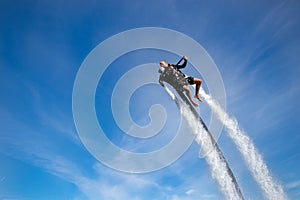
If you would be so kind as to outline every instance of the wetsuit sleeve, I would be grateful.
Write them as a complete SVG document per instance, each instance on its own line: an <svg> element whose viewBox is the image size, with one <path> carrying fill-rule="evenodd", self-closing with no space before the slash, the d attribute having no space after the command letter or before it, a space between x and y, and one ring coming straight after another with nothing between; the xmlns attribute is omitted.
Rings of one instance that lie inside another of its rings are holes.
<svg viewBox="0 0 300 200"><path fill-rule="evenodd" d="M179 65L181 64L175 65L176 70L177 69L180 69L185 68L187 64L187 60L185 58L183 64Z"/></svg>

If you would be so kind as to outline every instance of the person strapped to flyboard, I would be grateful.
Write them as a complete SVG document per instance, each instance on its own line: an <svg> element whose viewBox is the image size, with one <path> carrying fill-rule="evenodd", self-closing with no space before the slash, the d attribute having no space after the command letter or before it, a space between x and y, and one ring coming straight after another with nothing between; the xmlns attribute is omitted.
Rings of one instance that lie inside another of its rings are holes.
<svg viewBox="0 0 300 200"><path fill-rule="evenodd" d="M161 74L159 79L159 83L163 86L163 81L168 83L172 85L175 89L178 89L182 91L185 91L189 99L194 106L198 106L198 105L193 99L189 88L188 85L189 84L191 85L196 84L195 96L198 100L202 102L203 101L199 95L199 92L202 81L201 79L192 77L190 76L185 76L184 72L183 74L180 69L182 69L186 67L188 58L184 55L178 62L177 64L169 64L165 61L160 61L160 65L161 67L159 71ZM183 64L179 64L183 61L181 60L184 60Z"/></svg>

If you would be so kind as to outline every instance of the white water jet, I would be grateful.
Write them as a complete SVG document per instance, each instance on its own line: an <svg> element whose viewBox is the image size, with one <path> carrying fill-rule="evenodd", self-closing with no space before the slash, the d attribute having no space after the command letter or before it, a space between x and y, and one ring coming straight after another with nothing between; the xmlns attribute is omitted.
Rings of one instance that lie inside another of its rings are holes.
<svg viewBox="0 0 300 200"><path fill-rule="evenodd" d="M265 197L266 198L272 200L284 200L288 198L284 191L282 186L278 182L274 180L270 173L266 164L262 156L258 151L249 137L239 126L238 121L234 118L230 118L226 112L222 108L211 96L207 94L201 89L199 94L204 97L205 100L210 107L213 112L217 114L218 119L223 123L228 133L229 137L233 140L244 159L253 177L258 184L261 188Z"/></svg>
<svg viewBox="0 0 300 200"><path fill-rule="evenodd" d="M212 177L217 181L219 185L221 190L227 199L235 200L233 199L241 199L240 195L236 189L234 182L227 168L225 161L221 159L219 153L212 142L207 132L202 125L198 121L190 110L187 105L181 103L181 113L186 119L192 131L196 136L195 140L201 147L206 156L205 158L210 167L210 172Z"/></svg>

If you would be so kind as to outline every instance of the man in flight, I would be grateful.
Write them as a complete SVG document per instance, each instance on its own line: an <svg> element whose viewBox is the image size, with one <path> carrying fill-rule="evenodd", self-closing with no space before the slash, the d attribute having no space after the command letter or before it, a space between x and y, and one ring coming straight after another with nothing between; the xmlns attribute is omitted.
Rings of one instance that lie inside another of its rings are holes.
<svg viewBox="0 0 300 200"><path fill-rule="evenodd" d="M198 106L198 105L193 99L189 88L188 85L189 84L191 85L196 84L195 96L200 102L204 101L200 98L199 93L200 87L202 83L202 80L198 78L191 77L191 76L187 77L179 70L186 67L187 61L188 60L186 56L184 56L176 65L170 64L169 64L165 61L161 61L160 64L161 68L160 69L161 74L159 80L159 82L162 86L164 81L166 82L178 89L185 90L186 93L189 99L194 106ZM184 60L183 64L180 64L182 60Z"/></svg>

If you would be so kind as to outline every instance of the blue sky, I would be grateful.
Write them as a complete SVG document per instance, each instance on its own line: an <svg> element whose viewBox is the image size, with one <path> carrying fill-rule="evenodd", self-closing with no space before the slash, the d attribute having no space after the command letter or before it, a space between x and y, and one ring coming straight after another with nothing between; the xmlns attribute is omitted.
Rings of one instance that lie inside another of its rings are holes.
<svg viewBox="0 0 300 200"><path fill-rule="evenodd" d="M183 33L194 39L204 47L218 67L224 81L227 97L227 110L230 115L236 117L263 156L272 174L283 186L290 199L300 199L300 157L299 106L300 91L298 75L300 74L300 4L297 0L275 1L179 1L174 0L158 1L35 1L0 1L0 94L0 199L179 199L223 199L222 195L215 180L210 177L209 168L205 160L198 158L199 145L193 143L186 153L177 161L164 169L146 174L127 174L110 169L97 161L85 148L79 138L73 121L72 110L72 90L77 71L85 58L98 44L111 36L128 29L151 26L169 28ZM113 86L122 73L137 65L149 62L157 62L164 58L171 62L176 62L178 58L163 52L146 50L139 52L132 52L113 63L99 84L96 95L99 122L112 134L107 136L115 143L123 148L133 149L135 144L143 147L139 151L154 150L162 146L172 137L173 131L178 122L179 114L175 112L173 119L167 121L164 136L155 138L148 143L139 143L131 138L125 139L115 123L109 110L109 100ZM251 176L241 156L224 131L218 141L238 181L246 199L262 199L262 192ZM175 110L175 106L160 87L154 86L136 91L133 97L137 103L130 106L133 119L142 124L148 123L147 111L150 104L163 102L167 110ZM116 72L120 63L126 63L126 68ZM200 104L205 116L208 109L205 104ZM184 71L191 74L193 70L189 68ZM145 97L150 91L152 99Z"/></svg>

